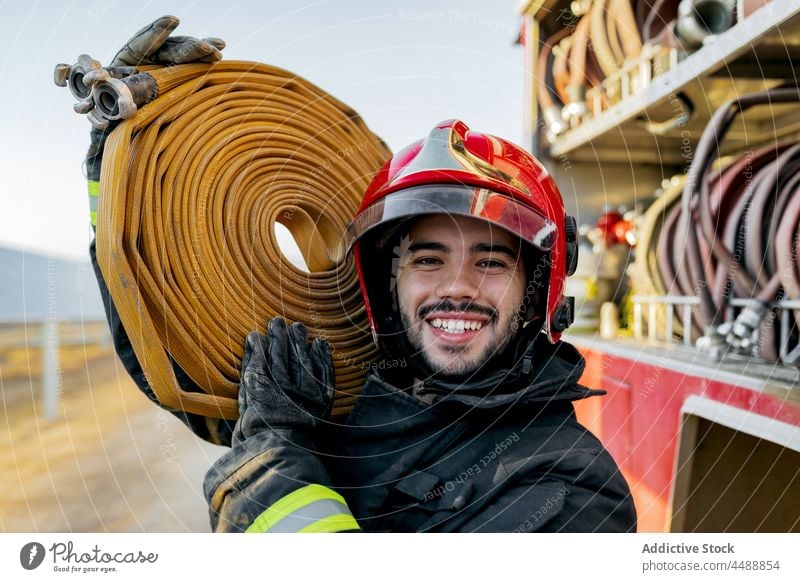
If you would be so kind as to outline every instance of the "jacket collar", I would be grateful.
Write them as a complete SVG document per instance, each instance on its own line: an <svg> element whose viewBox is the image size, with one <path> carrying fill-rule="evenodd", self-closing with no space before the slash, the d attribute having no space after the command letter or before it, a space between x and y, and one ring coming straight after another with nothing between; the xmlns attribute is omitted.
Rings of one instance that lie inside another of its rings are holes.
<svg viewBox="0 0 800 582"><path fill-rule="evenodd" d="M509 367L497 369L474 380L468 378L463 381L454 381L433 377L423 380L419 394L433 394L433 404L451 403L478 409L489 409L519 404L538 405L559 401L571 401L604 394L602 390L591 390L577 384L585 367L585 360L575 347L563 341L552 345L543 334L537 334L520 358ZM365 391L370 385L399 390L394 384L401 385L408 383L401 380L402 376L395 373L382 375L376 370L369 378ZM404 396L418 402L420 406L427 406L409 394L404 392Z"/></svg>

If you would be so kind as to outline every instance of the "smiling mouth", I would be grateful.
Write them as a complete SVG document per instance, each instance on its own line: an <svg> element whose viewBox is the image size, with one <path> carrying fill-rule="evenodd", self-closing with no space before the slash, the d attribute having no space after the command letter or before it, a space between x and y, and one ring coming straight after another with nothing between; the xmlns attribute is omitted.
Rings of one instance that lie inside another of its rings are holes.
<svg viewBox="0 0 800 582"><path fill-rule="evenodd" d="M452 334L463 334L472 331L478 331L484 327L487 322L475 320L453 319L435 318L427 321L427 323L436 329Z"/></svg>

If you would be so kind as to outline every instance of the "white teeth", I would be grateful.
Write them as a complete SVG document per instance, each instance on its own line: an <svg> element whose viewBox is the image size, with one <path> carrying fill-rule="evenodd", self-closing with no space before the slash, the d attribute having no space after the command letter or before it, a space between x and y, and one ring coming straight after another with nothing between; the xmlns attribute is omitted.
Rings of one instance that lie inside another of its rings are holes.
<svg viewBox="0 0 800 582"><path fill-rule="evenodd" d="M429 322L434 328L441 329L453 334L458 334L463 333L466 331L477 331L483 327L483 323L476 321L454 320L447 320L438 318L432 320Z"/></svg>

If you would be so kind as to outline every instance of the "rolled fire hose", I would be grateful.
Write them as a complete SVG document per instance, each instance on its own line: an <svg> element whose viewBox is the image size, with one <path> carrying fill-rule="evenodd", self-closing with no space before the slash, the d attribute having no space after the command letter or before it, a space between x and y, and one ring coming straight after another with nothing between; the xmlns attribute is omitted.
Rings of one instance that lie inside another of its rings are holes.
<svg viewBox="0 0 800 582"><path fill-rule="evenodd" d="M262 330L273 315L307 323L311 336L327 338L332 348L337 388L333 414L348 412L360 390L366 370L377 353L372 343L353 263L344 255L344 233L374 172L391 154L354 111L304 79L281 69L252 62L222 61L216 64L181 65L147 71L157 84L157 99L138 110L131 119L120 124L108 137L102 166L97 231L97 256L103 275L138 359L161 404L208 417L234 419L238 416L237 385L245 336L252 330ZM309 268L309 274L291 264L279 249L274 224L281 223L292 233ZM205 391L201 393L183 391L176 379L171 358Z"/></svg>

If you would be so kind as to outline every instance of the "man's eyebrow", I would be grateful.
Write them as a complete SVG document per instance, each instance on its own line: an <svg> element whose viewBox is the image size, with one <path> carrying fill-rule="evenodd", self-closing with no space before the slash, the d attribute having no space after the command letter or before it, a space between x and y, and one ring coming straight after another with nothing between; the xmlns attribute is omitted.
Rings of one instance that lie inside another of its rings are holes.
<svg viewBox="0 0 800 582"><path fill-rule="evenodd" d="M477 243L471 247L470 252L473 253L497 253L504 254L510 257L511 259L516 260L518 256L517 252L508 246L499 244L483 243Z"/></svg>
<svg viewBox="0 0 800 582"><path fill-rule="evenodd" d="M449 254L450 250L445 244L437 242L429 242L423 241L411 244L408 248L408 253L413 253L419 251L437 251Z"/></svg>

